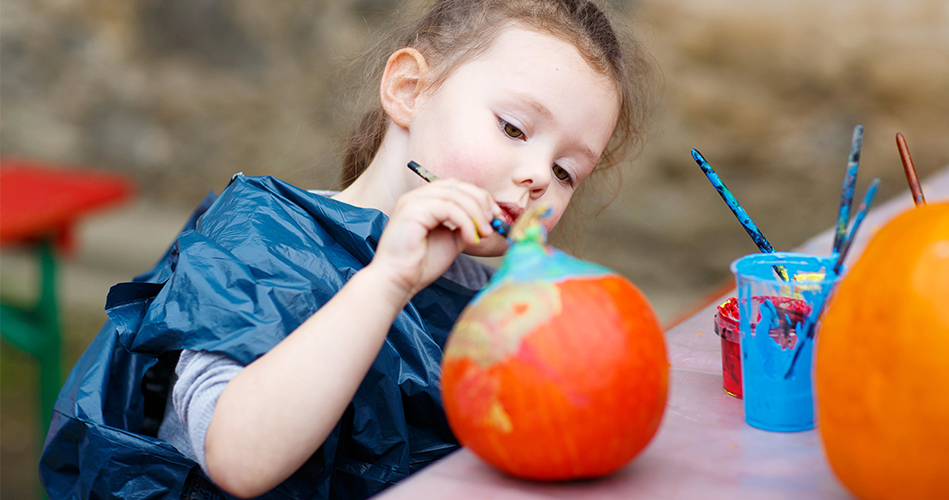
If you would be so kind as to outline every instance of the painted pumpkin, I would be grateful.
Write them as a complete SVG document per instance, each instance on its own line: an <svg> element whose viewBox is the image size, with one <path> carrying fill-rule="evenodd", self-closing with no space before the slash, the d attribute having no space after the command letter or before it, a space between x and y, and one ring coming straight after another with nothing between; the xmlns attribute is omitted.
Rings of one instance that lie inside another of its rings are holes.
<svg viewBox="0 0 949 500"><path fill-rule="evenodd" d="M823 320L816 349L816 383L820 430L826 454L835 473L852 493L862 499L917 498L945 498L949 471L949 203L916 208L895 218L876 234L850 272L843 278Z"/></svg>
<svg viewBox="0 0 949 500"><path fill-rule="evenodd" d="M658 429L667 399L668 366L665 343L655 315L643 294L628 280L601 266L579 260L546 245L546 235L536 213L522 216L512 229L512 245L494 278L461 314L448 339L442 364L442 395L449 423L460 443L503 472L523 478L547 481L597 477L616 471L644 449Z"/></svg>

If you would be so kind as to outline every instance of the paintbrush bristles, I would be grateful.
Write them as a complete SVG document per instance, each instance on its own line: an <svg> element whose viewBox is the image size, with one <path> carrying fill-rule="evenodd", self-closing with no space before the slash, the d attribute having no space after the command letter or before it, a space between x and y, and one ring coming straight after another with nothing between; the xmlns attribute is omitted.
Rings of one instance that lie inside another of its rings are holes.
<svg viewBox="0 0 949 500"><path fill-rule="evenodd" d="M913 198L916 206L922 206L926 204L918 177L906 143L902 134L898 132L896 135L896 140L900 156Z"/></svg>

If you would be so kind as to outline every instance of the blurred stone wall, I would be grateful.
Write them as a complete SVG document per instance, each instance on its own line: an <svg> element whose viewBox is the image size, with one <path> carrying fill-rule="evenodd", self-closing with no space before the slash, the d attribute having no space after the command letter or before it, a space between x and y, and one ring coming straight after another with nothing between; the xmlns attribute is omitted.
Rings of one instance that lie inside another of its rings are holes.
<svg viewBox="0 0 949 500"><path fill-rule="evenodd" d="M700 149L776 248L787 251L834 223L853 126L861 123L866 129L857 194L858 198L874 175L882 178L878 201L903 193L907 189L893 137L898 130L906 136L921 178L949 165L949 2L944 0L767 0L612 0L624 23L634 27L660 67L664 91L643 154L623 166L624 180L613 203L593 221L574 222L585 235L568 248L620 271L643 289L665 321L730 277L728 263L757 250L690 157L690 148ZM353 122L355 88L376 86L346 66L378 37L400 0L1 0L0 5L0 153L4 155L123 171L138 179L141 199L188 210L210 190L220 191L234 172L274 175L305 188L331 188L336 185L342 145ZM3 497L28 498L33 464L12 464L4 451ZM599 190L608 198L614 189Z"/></svg>
<svg viewBox="0 0 949 500"><path fill-rule="evenodd" d="M588 229L587 246L573 244L570 249L624 272L660 302L694 297L728 276L727 265L734 257L756 250L689 156L691 147L701 150L776 247L786 250L833 223L853 125L863 124L866 132L858 196L874 174L883 177L879 200L905 189L893 135L903 131L922 177L949 162L949 63L949 4L941 0L908 0L898 5L881 0L776 0L765 2L734 0L640 0L614 3L650 49L661 72L664 90L651 135L640 158L627 164L620 196ZM336 184L340 150L352 122L352 88L368 85L343 68L373 41L400 2L393 0L333 0L265 2L250 0L4 0L2 4L0 150L4 154L125 171L139 179L144 197L189 207L211 189L221 190L232 173L271 174L307 188L331 188Z"/></svg>
<svg viewBox="0 0 949 500"><path fill-rule="evenodd" d="M395 2L380 0L263 2L243 0L4 0L2 7L2 115L0 145L4 154L83 164L130 173L142 182L142 195L171 203L193 204L209 190L223 188L232 173L272 174L303 185L330 187L335 180L337 142L350 121L339 116L339 72L343 62L361 50L381 13Z"/></svg>
<svg viewBox="0 0 949 500"><path fill-rule="evenodd" d="M900 3L881 0L643 0L631 13L662 71L665 86L655 131L638 161L632 163L620 196L597 222L588 246L602 262L608 262L641 284L654 303L662 305L701 295L713 283L729 279L728 263L757 249L689 155L691 147L701 151L777 250L790 250L835 222L853 127L861 123L865 131L856 195L858 201L874 176L882 178L876 200L884 201L908 189L894 139L900 131L906 138L921 179L949 164L949 6L944 0L908 0Z"/></svg>

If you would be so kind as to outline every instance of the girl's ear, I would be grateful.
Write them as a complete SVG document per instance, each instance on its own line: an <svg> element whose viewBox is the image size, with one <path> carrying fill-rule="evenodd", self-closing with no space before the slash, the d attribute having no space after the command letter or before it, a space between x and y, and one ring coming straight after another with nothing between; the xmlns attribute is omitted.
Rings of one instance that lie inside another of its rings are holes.
<svg viewBox="0 0 949 500"><path fill-rule="evenodd" d="M429 68L423 55L416 49L407 47L394 52L388 59L382 78L380 92L382 107L393 122L398 125L404 127L408 126L416 110L417 99L427 83Z"/></svg>

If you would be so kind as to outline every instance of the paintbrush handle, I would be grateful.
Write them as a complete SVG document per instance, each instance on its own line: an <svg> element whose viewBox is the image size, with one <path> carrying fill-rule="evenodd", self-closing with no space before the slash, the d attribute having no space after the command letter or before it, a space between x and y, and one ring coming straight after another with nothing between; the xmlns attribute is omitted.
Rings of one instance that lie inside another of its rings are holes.
<svg viewBox="0 0 949 500"><path fill-rule="evenodd" d="M856 125L853 131L850 151L847 168L843 182L840 206L836 223L836 231L832 251L839 254L842 245L845 238L850 215L855 184L858 171L859 161L862 147L863 129L862 125Z"/></svg>
<svg viewBox="0 0 949 500"><path fill-rule="evenodd" d="M879 178L874 178L867 190L859 206L852 225L846 237L834 267L834 273L839 274L840 270L854 240L856 233L865 217L874 199L880 180Z"/></svg>
<svg viewBox="0 0 949 500"><path fill-rule="evenodd" d="M774 253L774 249L767 239L754 223L731 192L724 184L716 173L697 149L692 149L691 152L693 158L705 174L708 179L757 246L762 253ZM789 277L785 268L779 265L775 265L774 269L780 278L784 281L788 281Z"/></svg>
<svg viewBox="0 0 949 500"><path fill-rule="evenodd" d="M716 173L697 149L692 149L691 152L693 158L705 174L708 179L752 239L758 248L763 253L774 253L775 250L767 239L754 223L731 192L724 184ZM785 281L789 280L786 269L783 266L777 265L774 268L780 278Z"/></svg>
<svg viewBox="0 0 949 500"><path fill-rule="evenodd" d="M773 253L774 249L731 192L724 184L716 173L701 154L695 149L691 150L693 158L705 174L708 179L752 239L761 252L766 253Z"/></svg>
<svg viewBox="0 0 949 500"><path fill-rule="evenodd" d="M410 170L411 170L427 182L433 182L439 180L439 178L417 163L413 161L409 161L407 165Z"/></svg>
<svg viewBox="0 0 949 500"><path fill-rule="evenodd" d="M915 204L918 207L926 204L918 177L907 146L905 139L899 131L896 135L896 140L899 152L904 169Z"/></svg>
<svg viewBox="0 0 949 500"><path fill-rule="evenodd" d="M879 178L874 178L867 190L854 218L853 224L844 240L841 250L834 265L833 274L838 277L844 261L850 249L856 234L870 207L875 196L880 180ZM805 342L814 337L817 321L822 313L830 291L826 289L819 306L815 308L807 322L808 327L805 336L799 336L798 344L784 376L786 379L790 376Z"/></svg>

